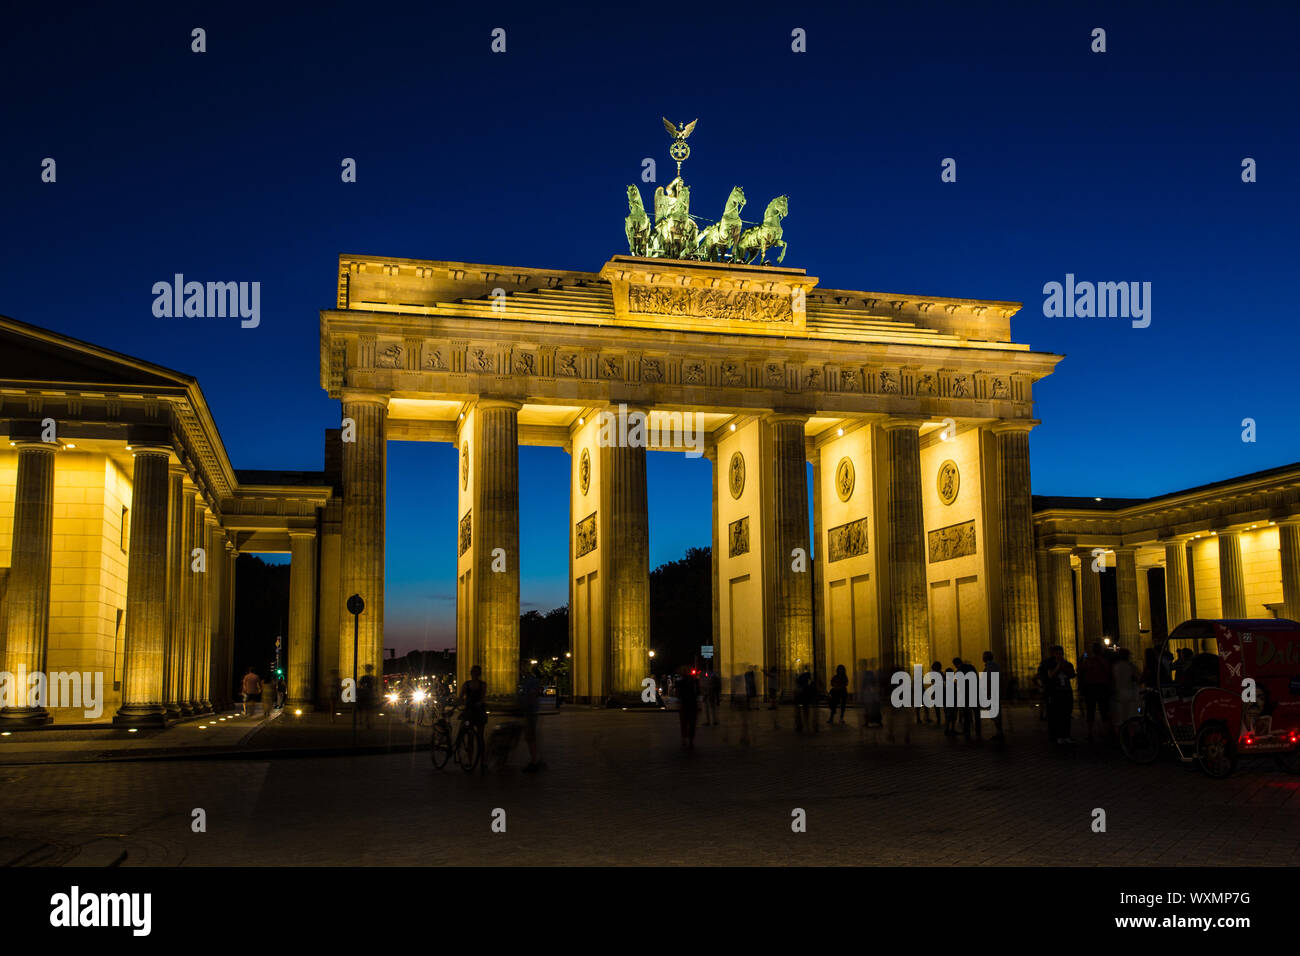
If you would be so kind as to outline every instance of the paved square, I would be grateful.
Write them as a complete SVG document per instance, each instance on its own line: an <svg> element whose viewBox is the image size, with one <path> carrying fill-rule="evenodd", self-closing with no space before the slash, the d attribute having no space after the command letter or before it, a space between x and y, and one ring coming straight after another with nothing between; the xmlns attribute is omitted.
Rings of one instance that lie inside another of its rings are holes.
<svg viewBox="0 0 1300 956"><path fill-rule="evenodd" d="M267 759L216 759L0 766L0 864L244 865L411 864L564 865L862 864L1289 865L1300 863L1300 781L1266 760L1243 761L1233 777L1217 781L1168 761L1132 767L1110 746L1081 744L1060 753L1049 747L1033 710L1010 711L1006 745L947 738L932 723L913 728L912 745L887 745L879 732L864 738L854 724L796 736L789 708L779 711L780 730L766 709L751 713L752 744L739 744L739 716L724 707L721 726L700 726L694 752L682 752L674 713L567 709L540 720L546 770L525 775L522 743L506 770L467 774L453 765L436 772L427 750L384 755ZM250 737L248 747L293 744L305 729L278 719ZM310 731L343 745L351 740L348 724L328 728L322 718ZM791 812L799 807L807 814L807 833L792 833ZM374 733L411 740L411 728L395 723ZM207 833L191 832L193 809L206 811ZM1106 833L1091 831L1094 807L1106 810ZM492 812L506 810L506 833L491 832Z"/></svg>

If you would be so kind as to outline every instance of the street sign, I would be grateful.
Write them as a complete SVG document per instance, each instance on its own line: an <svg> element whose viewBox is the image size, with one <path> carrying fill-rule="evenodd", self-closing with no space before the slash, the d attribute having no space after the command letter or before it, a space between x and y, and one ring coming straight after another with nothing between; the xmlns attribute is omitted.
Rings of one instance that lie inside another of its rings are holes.
<svg viewBox="0 0 1300 956"><path fill-rule="evenodd" d="M363 600L359 595L355 594L347 599L346 607L349 612L355 615L359 615L364 609L365 605Z"/></svg>
<svg viewBox="0 0 1300 956"><path fill-rule="evenodd" d="M714 645L703 645L701 648L701 656L708 659L712 659L714 655Z"/></svg>

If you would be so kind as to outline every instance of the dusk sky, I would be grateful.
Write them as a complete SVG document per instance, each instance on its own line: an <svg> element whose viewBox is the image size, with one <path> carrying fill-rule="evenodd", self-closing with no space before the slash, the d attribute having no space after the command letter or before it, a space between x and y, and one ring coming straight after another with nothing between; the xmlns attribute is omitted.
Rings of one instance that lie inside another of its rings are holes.
<svg viewBox="0 0 1300 956"><path fill-rule="evenodd" d="M789 194L786 265L807 269L825 287L1023 301L1012 337L1067 358L1035 389L1037 428L1030 439L1035 494L1147 496L1300 460L1295 379L1297 156L1295 45L1300 19L1293 4L900 4L895 11L802 4L492 5L311 4L293 16L273 4L175 5L123 19L117 5L64 14L26 3L10 9L0 47L5 96L0 176L5 252L0 268L0 313L197 376L236 469L321 469L324 428L338 425L340 408L319 386L318 310L333 307L338 254L349 253L597 271L611 255L624 254L625 185L640 182L643 157L657 160L660 184L672 177L661 116L698 123L684 171L695 213L716 219L732 185L743 185L754 218L774 195ZM456 454L451 446L389 443L386 645L443 647L453 622ZM543 610L565 603L568 458L560 448L520 450L522 605ZM710 542L710 463L661 452L649 456L652 567ZM261 326L244 330L237 319L155 318L151 287L178 272L193 280L261 282ZM1150 327L1117 318L1045 318L1043 285L1077 280L1151 283ZM357 160L357 183L340 182L342 158ZM191 53L192 28L207 30L207 53ZM1093 28L1105 28L1107 52L1090 52ZM506 53L490 52L494 27L506 29ZM956 159L957 183L940 182L945 157ZM57 160L57 182L40 181L45 157ZM793 29L806 30L807 53L791 52ZM1258 182L1242 183L1245 157L1256 160ZM1257 441L1242 442L1243 418L1256 420Z"/></svg>

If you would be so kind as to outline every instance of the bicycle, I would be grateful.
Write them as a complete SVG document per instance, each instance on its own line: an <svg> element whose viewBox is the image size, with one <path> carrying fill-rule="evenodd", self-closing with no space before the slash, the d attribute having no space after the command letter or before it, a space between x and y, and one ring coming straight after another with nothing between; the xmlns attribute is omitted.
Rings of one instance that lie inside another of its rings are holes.
<svg viewBox="0 0 1300 956"><path fill-rule="evenodd" d="M484 744L482 727L471 721L462 708L459 728L453 737L451 729L451 720L456 710L452 705L434 722L432 735L431 758L436 769L442 769L451 757L467 773L480 766L485 774L487 768L483 761Z"/></svg>

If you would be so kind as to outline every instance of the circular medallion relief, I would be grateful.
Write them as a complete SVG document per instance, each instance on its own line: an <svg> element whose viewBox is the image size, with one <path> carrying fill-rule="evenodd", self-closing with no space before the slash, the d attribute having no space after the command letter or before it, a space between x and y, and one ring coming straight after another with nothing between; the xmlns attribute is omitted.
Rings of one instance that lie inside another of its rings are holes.
<svg viewBox="0 0 1300 956"><path fill-rule="evenodd" d="M959 469L953 460L946 460L939 467L937 479L937 489L940 500L946 505L950 505L954 503L958 495L960 480Z"/></svg>
<svg viewBox="0 0 1300 956"><path fill-rule="evenodd" d="M584 448L580 456L579 469L579 479L581 491L585 496L588 492L590 479L590 458L588 449Z"/></svg>
<svg viewBox="0 0 1300 956"><path fill-rule="evenodd" d="M732 497L738 499L744 490L745 480L745 464L743 456L737 451L730 459L729 468L729 486Z"/></svg>
<svg viewBox="0 0 1300 956"><path fill-rule="evenodd" d="M462 489L467 489L469 465L469 459L468 442L463 442L461 452L461 471Z"/></svg>
<svg viewBox="0 0 1300 956"><path fill-rule="evenodd" d="M855 471L852 461L847 457L843 457L837 465L835 476L836 491L841 501L847 501L852 494L855 484Z"/></svg>

